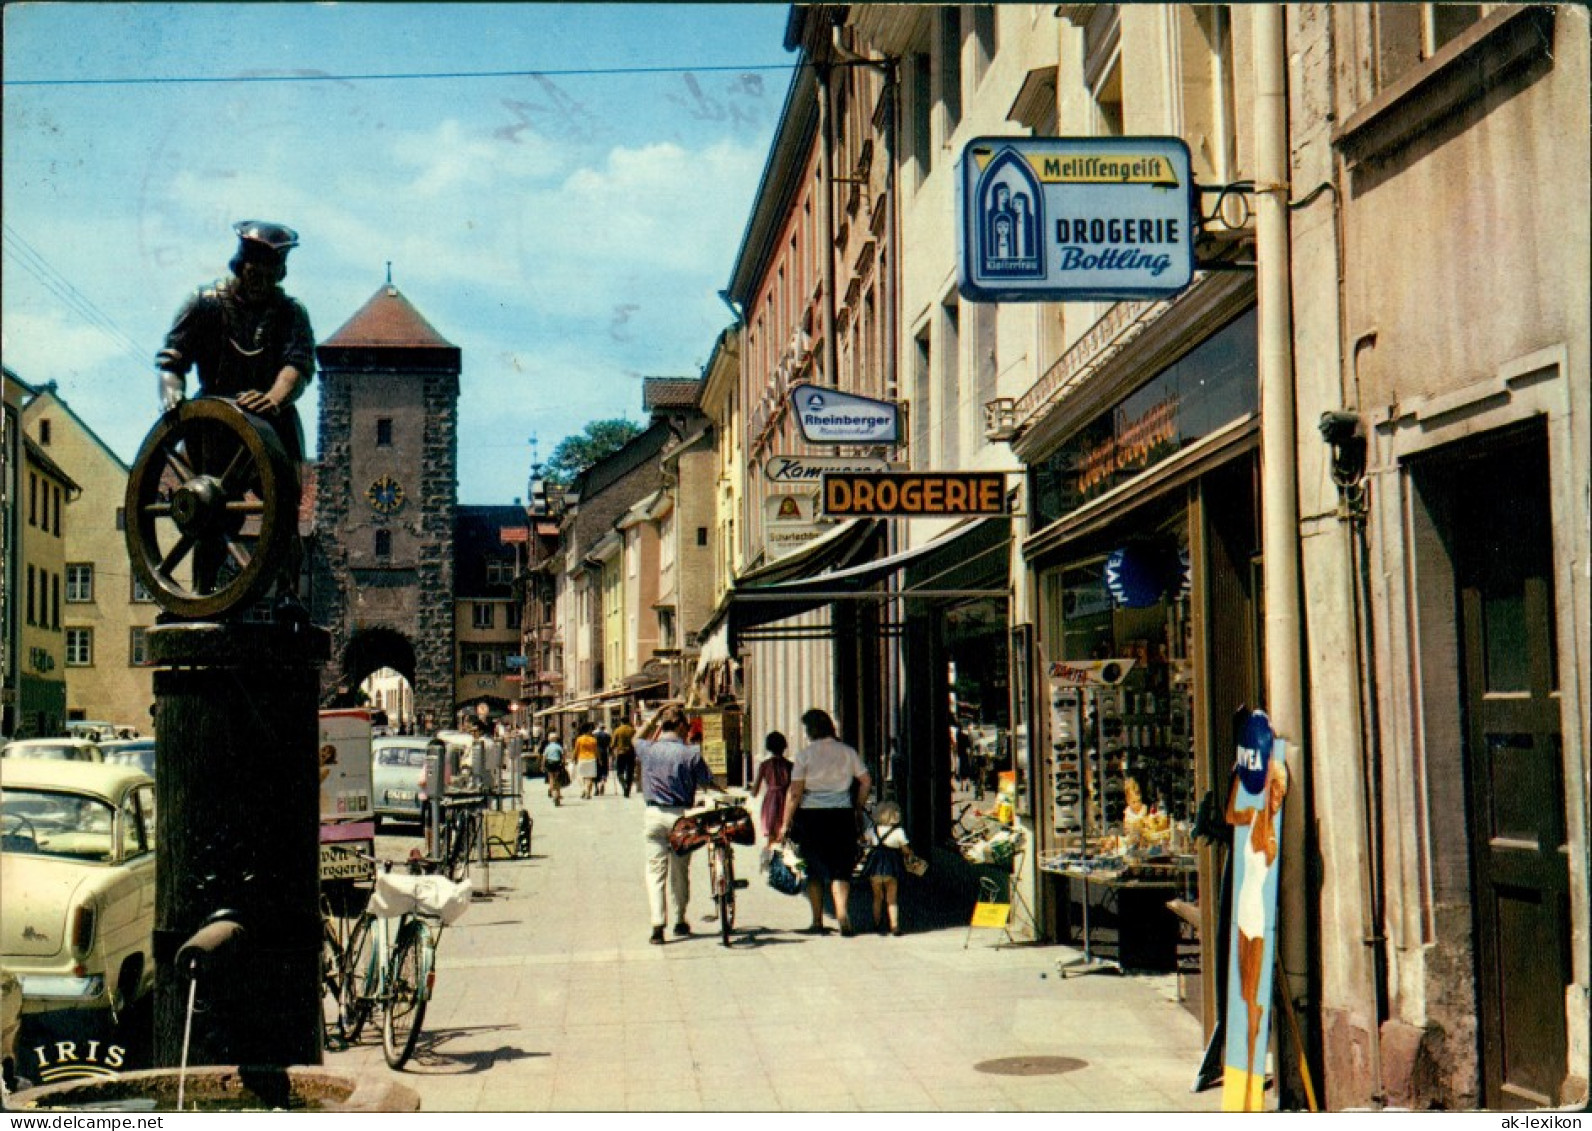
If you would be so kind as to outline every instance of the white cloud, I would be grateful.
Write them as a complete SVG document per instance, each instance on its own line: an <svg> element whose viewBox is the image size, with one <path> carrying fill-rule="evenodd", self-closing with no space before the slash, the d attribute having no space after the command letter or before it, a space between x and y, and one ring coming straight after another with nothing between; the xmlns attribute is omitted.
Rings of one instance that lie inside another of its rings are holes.
<svg viewBox="0 0 1592 1131"><path fill-rule="evenodd" d="M454 119L444 120L429 132L399 135L389 146L395 164L402 170L415 171L407 187L398 189L396 196L411 192L422 199L435 199L468 190L483 191L512 191L515 185L505 182L533 181L557 176L563 163L559 151L532 130L501 126L492 135L469 130Z"/></svg>

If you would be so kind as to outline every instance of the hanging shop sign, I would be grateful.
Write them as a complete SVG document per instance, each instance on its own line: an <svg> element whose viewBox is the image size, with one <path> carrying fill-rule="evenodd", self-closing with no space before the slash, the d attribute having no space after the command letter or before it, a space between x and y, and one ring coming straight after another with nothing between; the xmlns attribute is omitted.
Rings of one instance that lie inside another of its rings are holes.
<svg viewBox="0 0 1592 1131"><path fill-rule="evenodd" d="M1006 514L1006 479L1004 473L948 472L888 472L833 473L823 476L823 511L828 516L869 517L940 517Z"/></svg>
<svg viewBox="0 0 1592 1131"><path fill-rule="evenodd" d="M764 501L765 550L770 558L783 557L797 550L831 528L830 524L821 523L816 494L780 494L767 496Z"/></svg>
<svg viewBox="0 0 1592 1131"><path fill-rule="evenodd" d="M802 436L808 443L853 444L899 444L899 407L894 403L843 392L835 388L801 384L791 388L791 401Z"/></svg>
<svg viewBox="0 0 1592 1131"><path fill-rule="evenodd" d="M970 141L963 152L956 180L960 293L973 301L1082 301L1171 296L1192 282L1197 218L1189 149L1180 139L1168 137L1088 138L981 138Z"/></svg>
<svg viewBox="0 0 1592 1131"><path fill-rule="evenodd" d="M1222 1105L1224 1111L1262 1111L1265 1084L1276 938L1276 915L1283 802L1288 788L1285 740L1274 735L1265 712L1254 711L1240 723L1234 781L1225 817L1234 827L1231 912Z"/></svg>
<svg viewBox="0 0 1592 1131"><path fill-rule="evenodd" d="M773 456L764 465L764 478L777 483L818 484L826 472L868 472L890 470L890 464L885 459L874 457L797 456Z"/></svg>

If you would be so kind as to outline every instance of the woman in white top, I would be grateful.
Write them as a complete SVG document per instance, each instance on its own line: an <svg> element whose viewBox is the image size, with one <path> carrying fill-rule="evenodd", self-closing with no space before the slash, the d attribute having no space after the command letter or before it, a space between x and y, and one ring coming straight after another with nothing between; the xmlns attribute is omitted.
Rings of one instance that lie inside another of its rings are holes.
<svg viewBox="0 0 1592 1131"><path fill-rule="evenodd" d="M823 881L828 880L842 937L854 935L848 912L851 873L857 858L857 814L867 803L872 780L856 750L837 739L833 721L826 711L814 708L800 718L810 743L795 755L780 840L794 841L806 864L808 875L807 892L813 919L806 933L823 934ZM852 790L853 782L859 783L855 797Z"/></svg>

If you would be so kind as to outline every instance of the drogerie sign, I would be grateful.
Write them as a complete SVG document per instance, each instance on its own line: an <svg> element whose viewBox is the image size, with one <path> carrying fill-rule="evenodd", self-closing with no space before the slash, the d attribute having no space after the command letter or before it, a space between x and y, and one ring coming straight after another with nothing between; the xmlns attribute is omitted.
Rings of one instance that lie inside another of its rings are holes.
<svg viewBox="0 0 1592 1131"><path fill-rule="evenodd" d="M874 472L870 473L829 473L823 477L823 510L830 516L887 517L993 515L1006 513L1006 481L1003 473L943 472Z"/></svg>
<svg viewBox="0 0 1592 1131"><path fill-rule="evenodd" d="M958 169L959 288L963 296L974 301L1076 301L1171 296L1192 282L1198 221L1189 150L1181 139L1166 137L1081 138L981 138L968 142Z"/></svg>

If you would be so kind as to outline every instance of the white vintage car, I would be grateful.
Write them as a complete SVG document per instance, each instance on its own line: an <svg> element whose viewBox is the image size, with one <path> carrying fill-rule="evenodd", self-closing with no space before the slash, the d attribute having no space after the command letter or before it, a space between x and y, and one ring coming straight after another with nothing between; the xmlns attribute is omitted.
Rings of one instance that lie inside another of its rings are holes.
<svg viewBox="0 0 1592 1131"><path fill-rule="evenodd" d="M0 762L0 963L20 979L24 1014L73 1009L108 1009L117 1013L153 988L152 940L155 910L155 799L153 779L134 767L84 762L42 761L8 758Z"/></svg>

